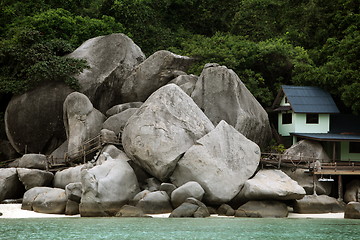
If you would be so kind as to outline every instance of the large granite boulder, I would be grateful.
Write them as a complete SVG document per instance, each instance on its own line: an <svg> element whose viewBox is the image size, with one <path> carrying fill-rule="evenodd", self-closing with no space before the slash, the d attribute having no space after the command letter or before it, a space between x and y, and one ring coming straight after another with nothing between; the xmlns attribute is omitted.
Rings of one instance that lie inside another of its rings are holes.
<svg viewBox="0 0 360 240"><path fill-rule="evenodd" d="M189 96L185 93L176 84L170 84L161 88L151 95L147 100L135 113L128 121L123 131L122 138L122 142L124 149L127 154L133 161L141 166L153 176L160 180L165 181L173 171L179 159L194 143L198 139L202 137L214 128L214 126Z"/></svg>
<svg viewBox="0 0 360 240"><path fill-rule="evenodd" d="M246 181L240 193L240 195L247 200L291 200L300 199L304 197L306 193L304 189L295 181L293 180L283 172L280 170L275 170L269 169L267 170L259 170L253 178Z"/></svg>
<svg viewBox="0 0 360 240"><path fill-rule="evenodd" d="M182 204L187 198L192 197L200 201L201 201L205 192L204 190L199 183L193 181L189 181L176 189L171 193L171 199L172 205L175 209L176 208Z"/></svg>
<svg viewBox="0 0 360 240"><path fill-rule="evenodd" d="M160 51L156 52L135 68L131 74L126 79L121 89L122 102L131 102L144 101L154 92L158 89L166 84L171 80L175 78L179 75L179 71L186 71L191 64L192 64L194 60L188 57L180 56L165 50Z"/></svg>
<svg viewBox="0 0 360 240"><path fill-rule="evenodd" d="M253 175L256 170L260 160L260 150L258 145L248 139L235 129L224 121L221 121L215 129L197 141L185 154L178 162L176 169L170 179L177 187L189 181L195 181L199 183L205 191L203 201L208 204L220 205L229 201L238 193L245 182Z"/></svg>
<svg viewBox="0 0 360 240"><path fill-rule="evenodd" d="M345 210L344 218L351 219L360 219L360 202L350 202L346 205Z"/></svg>
<svg viewBox="0 0 360 240"><path fill-rule="evenodd" d="M293 208L295 213L311 214L324 213L335 213L344 212L344 207L345 207L343 203L338 201L334 198L324 195L307 195L303 198L299 200L295 200Z"/></svg>
<svg viewBox="0 0 360 240"><path fill-rule="evenodd" d="M261 148L265 148L268 144L271 138L271 130L267 113L251 93L241 81L234 71L229 69L224 66L220 66L216 64L206 64L197 82L194 90L191 96L198 105L216 126L221 120L224 120L231 125L246 137L258 144Z"/></svg>
<svg viewBox="0 0 360 240"><path fill-rule="evenodd" d="M74 183L69 183L65 188L66 195L69 201L70 200L79 203L80 203L82 194L82 186L81 182L76 182Z"/></svg>
<svg viewBox="0 0 360 240"><path fill-rule="evenodd" d="M235 211L230 205L226 204L222 204L217 210L217 214L223 216L233 216L235 215Z"/></svg>
<svg viewBox="0 0 360 240"><path fill-rule="evenodd" d="M114 115L122 112L130 108L139 108L144 103L142 102L129 102L127 103L119 104L112 107L108 110L106 112L106 116L109 117L113 116Z"/></svg>
<svg viewBox="0 0 360 240"><path fill-rule="evenodd" d="M184 203L183 203L178 207L172 211L169 217L173 218L186 217L202 218L211 216L210 215L210 214L205 204L204 204L200 201L194 198L187 198Z"/></svg>
<svg viewBox="0 0 360 240"><path fill-rule="evenodd" d="M0 202L6 199L20 198L24 192L24 187L20 181L18 177L16 168L0 168Z"/></svg>
<svg viewBox="0 0 360 240"><path fill-rule="evenodd" d="M26 191L34 187L50 186L54 177L54 174L50 172L42 170L34 169L21 168L17 168L17 172L19 180L22 182L25 187Z"/></svg>
<svg viewBox="0 0 360 240"><path fill-rule="evenodd" d="M54 214L61 214L65 213L67 198L64 189L53 188L45 187L34 187L27 191L26 191L24 195L21 209L26 210L30 210L41 213Z"/></svg>
<svg viewBox="0 0 360 240"><path fill-rule="evenodd" d="M263 218L283 218L288 216L288 209L286 204L278 201L250 201L245 204L239 207L235 212L235 217L242 217Z"/></svg>
<svg viewBox="0 0 360 240"><path fill-rule="evenodd" d="M344 196L344 202L348 203L349 202L359 202L360 200L360 180L358 179L354 179L346 185L346 190Z"/></svg>
<svg viewBox="0 0 360 240"><path fill-rule="evenodd" d="M295 168L282 168L282 171L295 181L302 187L303 187L306 192L306 195L310 195L314 193L314 181L315 179L315 184L316 194L321 195L329 195L331 192L333 183L331 182L324 182L318 181L318 177L314 179L313 174L308 172L308 169L299 168L293 169Z"/></svg>
<svg viewBox="0 0 360 240"><path fill-rule="evenodd" d="M67 95L73 91L68 86L63 83L55 82L51 82L41 86L20 95L14 96L9 103L6 110L5 117L6 134L10 142L17 152L22 154L27 153L39 153L49 154L66 140L66 136L62 117L63 103Z"/></svg>
<svg viewBox="0 0 360 240"><path fill-rule="evenodd" d="M83 150L82 145L85 141L97 136L102 128L102 125L106 118L101 112L94 108L88 97L81 93L77 92L73 92L67 96L64 102L64 123L68 140L68 152L70 158L76 158L80 156Z"/></svg>
<svg viewBox="0 0 360 240"><path fill-rule="evenodd" d="M321 162L330 162L330 159L320 143L318 142L313 141L309 140L302 140L293 145L284 152L282 159L287 160L287 159L294 160L313 161L313 159L317 159Z"/></svg>
<svg viewBox="0 0 360 240"><path fill-rule="evenodd" d="M108 155L106 160L100 165L96 166L89 170L83 170L81 178L82 188L83 186L80 207L80 212L81 216L89 217L92 216L114 216L119 211L122 206L126 204L140 191L135 173L126 160L120 158L114 159Z"/></svg>
<svg viewBox="0 0 360 240"><path fill-rule="evenodd" d="M65 162L65 157L68 151L68 141L66 140L57 148L49 155L49 159L51 159L51 163L56 164L61 164Z"/></svg>
<svg viewBox="0 0 360 240"><path fill-rule="evenodd" d="M17 159L8 165L11 167L24 168L35 169L46 170L48 165L46 156L42 154L24 154L21 158Z"/></svg>
<svg viewBox="0 0 360 240"><path fill-rule="evenodd" d="M170 81L169 83L173 83L179 86L184 92L190 96L191 96L192 92L194 91L196 82L197 82L198 78L197 76L190 74L192 75L181 75Z"/></svg>
<svg viewBox="0 0 360 240"><path fill-rule="evenodd" d="M168 183L161 183L159 190L162 191L163 191L167 192L168 196L171 196L172 192L176 189L176 186L174 184Z"/></svg>
<svg viewBox="0 0 360 240"><path fill-rule="evenodd" d="M90 164L83 164L85 165L80 165L73 167L72 167L56 172L54 177L53 184L55 188L60 188L65 189L66 185L70 184L71 183L81 182L81 171L84 169L89 169L93 166Z"/></svg>
<svg viewBox="0 0 360 240"><path fill-rule="evenodd" d="M128 109L123 111L108 118L103 124L103 129L107 129L112 131L117 135L122 132L128 120L138 109L136 108L130 108Z"/></svg>
<svg viewBox="0 0 360 240"><path fill-rule="evenodd" d="M170 199L166 192L162 191L157 191L153 192L148 192L137 202L136 207L142 209L144 213L149 214L155 214L170 213L173 209L170 202Z"/></svg>
<svg viewBox="0 0 360 240"><path fill-rule="evenodd" d="M141 50L130 38L123 34L119 33L97 37L90 39L85 42L67 57L86 60L90 68L84 70L79 75L75 76L79 83L81 88L80 91L87 95L91 100L92 102L96 103L96 108L103 112L120 101L119 90L120 90L125 78L129 75L133 68L143 61L145 57Z"/></svg>

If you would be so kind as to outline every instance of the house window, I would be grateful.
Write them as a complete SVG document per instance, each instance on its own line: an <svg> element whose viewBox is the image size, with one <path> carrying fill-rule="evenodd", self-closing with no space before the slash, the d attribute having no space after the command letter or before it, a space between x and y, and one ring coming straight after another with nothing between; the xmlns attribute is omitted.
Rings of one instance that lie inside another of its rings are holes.
<svg viewBox="0 0 360 240"><path fill-rule="evenodd" d="M360 153L360 142L350 142L349 145L349 153Z"/></svg>
<svg viewBox="0 0 360 240"><path fill-rule="evenodd" d="M287 99L286 95L284 99L285 103L289 103L288 98Z"/></svg>
<svg viewBox="0 0 360 240"><path fill-rule="evenodd" d="M306 123L309 124L318 124L319 122L319 114L306 114Z"/></svg>
<svg viewBox="0 0 360 240"><path fill-rule="evenodd" d="M282 124L291 124L292 122L292 113L283 113L282 116Z"/></svg>

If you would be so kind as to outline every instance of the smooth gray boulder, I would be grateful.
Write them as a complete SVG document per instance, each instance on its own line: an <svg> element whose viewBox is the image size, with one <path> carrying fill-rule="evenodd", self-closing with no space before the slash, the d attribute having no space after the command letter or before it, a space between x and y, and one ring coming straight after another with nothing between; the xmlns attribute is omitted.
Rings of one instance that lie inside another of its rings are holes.
<svg viewBox="0 0 360 240"><path fill-rule="evenodd" d="M118 217L149 217L143 211L143 210L134 206L126 205L124 205L115 216Z"/></svg>
<svg viewBox="0 0 360 240"><path fill-rule="evenodd" d="M114 115L122 112L130 108L140 108L143 103L144 102L129 102L127 103L119 104L112 107L108 110L106 112L106 116L109 117L113 116Z"/></svg>
<svg viewBox="0 0 360 240"><path fill-rule="evenodd" d="M24 187L18 178L17 172L16 168L0 168L0 202L6 199L20 198L24 192Z"/></svg>
<svg viewBox="0 0 360 240"><path fill-rule="evenodd" d="M304 189L295 181L293 180L283 172L280 170L269 169L265 170L265 169L257 172L253 178L246 181L240 193L245 199L250 200L291 200L300 199L304 197L306 193Z"/></svg>
<svg viewBox="0 0 360 240"><path fill-rule="evenodd" d="M103 129L107 129L112 131L117 135L118 135L123 132L123 130L126 124L129 119L138 109L139 108L130 108L128 109L123 111L110 117L104 122L102 127Z"/></svg>
<svg viewBox="0 0 360 240"><path fill-rule="evenodd" d="M321 162L329 162L331 161L327 154L320 143L318 142L313 141L309 140L302 140L293 145L285 151L282 157L282 160L301 160L305 162L310 161L312 162L315 158Z"/></svg>
<svg viewBox="0 0 360 240"><path fill-rule="evenodd" d="M178 160L198 139L202 137L214 128L213 124L209 120L189 96L185 93L176 84L169 84L154 92L148 99L128 121L123 131L122 138L122 143L125 151L130 158L136 163L145 169L149 173L163 182L170 176L174 169Z"/></svg>
<svg viewBox="0 0 360 240"><path fill-rule="evenodd" d="M10 162L9 167L25 168L34 169L46 170L47 168L47 158L45 155L41 154L24 154L21 158L17 159L11 163Z"/></svg>
<svg viewBox="0 0 360 240"><path fill-rule="evenodd" d="M66 202L65 215L76 215L80 213L79 210L79 203L75 201L69 200Z"/></svg>
<svg viewBox="0 0 360 240"><path fill-rule="evenodd" d="M61 164L65 162L65 158L66 154L68 151L68 141L66 140L57 148L49 155L49 159L51 159L51 163L56 164Z"/></svg>
<svg viewBox="0 0 360 240"><path fill-rule="evenodd" d="M41 213L54 214L61 214L65 213L65 211L67 200L65 190L57 188L41 187L35 187L25 192L21 209L25 210L29 210Z"/></svg>
<svg viewBox="0 0 360 240"><path fill-rule="evenodd" d="M187 198L192 197L200 201L201 201L203 197L205 192L204 190L199 183L193 181L189 181L176 189L171 193L171 202L173 207L176 208L182 204L183 203L184 203Z"/></svg>
<svg viewBox="0 0 360 240"><path fill-rule="evenodd" d="M198 76L192 75L192 74L190 75L181 75L170 81L169 83L173 83L179 86L184 92L190 96L192 96L191 95L195 88L195 85L198 79Z"/></svg>
<svg viewBox="0 0 360 240"><path fill-rule="evenodd" d="M250 201L245 204L239 207L235 212L235 217L242 217L263 218L284 218L288 216L288 209L286 204L282 202L276 201Z"/></svg>
<svg viewBox="0 0 360 240"><path fill-rule="evenodd" d="M123 151L119 149L115 146L111 144L110 144L108 145L107 145L102 149L101 154L99 151L100 156L96 156L97 158L96 164L94 165L100 165L108 159L108 155L109 156L113 159L120 159L129 162L130 160L130 159Z"/></svg>
<svg viewBox="0 0 360 240"><path fill-rule="evenodd" d="M107 155L107 160L100 165L96 166L89 170L83 170L81 178L82 188L82 194L80 206L80 212L81 216L89 217L93 216L114 216L119 211L122 206L126 204L140 191L135 173L127 161L120 159L114 159Z"/></svg>
<svg viewBox="0 0 360 240"><path fill-rule="evenodd" d="M167 192L168 196L171 196L172 192L176 189L176 186L174 184L168 183L161 183L159 190L162 191L163 191Z"/></svg>
<svg viewBox="0 0 360 240"><path fill-rule="evenodd" d="M70 184L71 183L81 182L81 171L84 169L88 169L92 167L92 165L90 164L83 164L85 165L80 165L62 170L55 173L54 178L53 184L55 188L60 188L65 189L66 185Z"/></svg>
<svg viewBox="0 0 360 240"><path fill-rule="evenodd" d="M296 181L301 187L303 187L306 192L306 195L312 195L314 192L314 178L312 173L307 172L308 170L309 169L295 168L297 169L289 168L282 168L282 171L286 174L292 179ZM321 195L330 195L334 182L322 182L318 181L318 178L315 179L315 184L316 194Z"/></svg>
<svg viewBox="0 0 360 240"><path fill-rule="evenodd" d="M66 195L69 201L70 200L79 203L80 203L82 194L82 186L81 182L77 182L73 183L70 183L66 185L65 189Z"/></svg>
<svg viewBox="0 0 360 240"><path fill-rule="evenodd" d="M75 76L80 85L80 91L87 95L96 105L95 107L101 111L104 112L110 107L120 102L119 96L119 91L125 79L135 67L145 59L145 56L141 50L130 38L123 34L118 33L96 37L88 40L85 42L73 52L66 56L73 58L86 60L86 61L90 68L88 69L84 69L79 75Z"/></svg>
<svg viewBox="0 0 360 240"><path fill-rule="evenodd" d="M122 102L142 102L146 100L150 95L158 89L166 84L171 80L177 77L180 71L186 71L189 67L194 61L193 59L188 57L177 55L168 51L162 50L156 52L149 57L135 68L132 73L128 76L122 86L121 91Z"/></svg>
<svg viewBox="0 0 360 240"><path fill-rule="evenodd" d="M235 211L230 205L226 204L222 204L217 210L218 215L225 216L233 216L235 215Z"/></svg>
<svg viewBox="0 0 360 240"><path fill-rule="evenodd" d="M162 191L156 191L154 192L149 192L143 196L144 197L140 199L136 205L136 207L142 209L144 213L149 214L155 214L170 213L173 209L170 202L170 199L166 192Z"/></svg>
<svg viewBox="0 0 360 240"><path fill-rule="evenodd" d="M346 205L345 209L344 218L347 219L360 219L360 202L350 202Z"/></svg>
<svg viewBox="0 0 360 240"><path fill-rule="evenodd" d="M40 153L49 154L59 146L66 140L66 136L63 121L63 103L67 95L74 91L70 87L63 83L57 82L49 82L45 84L19 95L14 96L9 103L6 110L4 119L5 123L7 137L14 148L17 152L22 154L27 153Z"/></svg>
<svg viewBox="0 0 360 240"><path fill-rule="evenodd" d="M199 183L205 191L203 201L208 204L219 205L227 202L237 195L245 182L253 175L256 170L260 160L260 149L256 143L252 142L231 126L222 120L215 129L197 141L190 149L186 151L185 155L178 161L176 169L170 179L177 187L189 181L195 181Z"/></svg>
<svg viewBox="0 0 360 240"><path fill-rule="evenodd" d="M346 190L344 196L344 202L348 203L351 202L359 202L360 200L360 181L359 179L355 179L353 180L347 184L346 185Z"/></svg>
<svg viewBox="0 0 360 240"><path fill-rule="evenodd" d="M229 69L224 66L220 66L215 64L205 65L205 66L197 82L194 90L191 96L198 105L210 119L215 126L223 119L246 137L259 145L262 149L267 146L271 138L271 129L267 113L251 93L242 82L233 70Z"/></svg>
<svg viewBox="0 0 360 240"><path fill-rule="evenodd" d="M50 186L55 175L51 172L46 171L42 170L34 169L21 168L17 168L17 172L19 180L20 180L25 187L26 191L34 187Z"/></svg>
<svg viewBox="0 0 360 240"><path fill-rule="evenodd" d="M200 201L194 198L188 198L178 207L172 211L169 217L172 218L186 217L203 218L211 216L206 206Z"/></svg>
<svg viewBox="0 0 360 240"><path fill-rule="evenodd" d="M102 129L102 125L105 120L105 116L101 112L94 108L88 97L81 93L77 92L73 92L67 96L64 102L64 123L68 140L68 154L70 158L77 158L81 155L84 150L82 146L85 141L93 138L99 134L101 129Z"/></svg>
<svg viewBox="0 0 360 240"><path fill-rule="evenodd" d="M144 190L143 190L135 195L133 198L134 199L131 199L129 203L130 203L130 205L136 206L140 200L144 198L147 194L152 193L148 190L146 189Z"/></svg>
<svg viewBox="0 0 360 240"><path fill-rule="evenodd" d="M296 213L308 214L329 213L335 213L344 212L345 207L344 203L338 201L334 198L324 195L307 195L302 198L302 199L294 201L293 211Z"/></svg>

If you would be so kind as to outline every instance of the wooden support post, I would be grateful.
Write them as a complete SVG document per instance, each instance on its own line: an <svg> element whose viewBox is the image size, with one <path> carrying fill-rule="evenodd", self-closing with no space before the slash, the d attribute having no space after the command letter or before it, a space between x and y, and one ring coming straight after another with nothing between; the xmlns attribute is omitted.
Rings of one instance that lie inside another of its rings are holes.
<svg viewBox="0 0 360 240"><path fill-rule="evenodd" d="M333 142L333 152L332 161L335 162L336 156L336 142Z"/></svg>
<svg viewBox="0 0 360 240"><path fill-rule="evenodd" d="M316 189L316 182L317 178L315 174L313 174L313 195L317 196Z"/></svg>
<svg viewBox="0 0 360 240"><path fill-rule="evenodd" d="M85 165L86 162L86 158L85 147L83 144L83 162Z"/></svg>
<svg viewBox="0 0 360 240"><path fill-rule="evenodd" d="M343 201L343 186L342 179L342 175L338 175L338 201Z"/></svg>

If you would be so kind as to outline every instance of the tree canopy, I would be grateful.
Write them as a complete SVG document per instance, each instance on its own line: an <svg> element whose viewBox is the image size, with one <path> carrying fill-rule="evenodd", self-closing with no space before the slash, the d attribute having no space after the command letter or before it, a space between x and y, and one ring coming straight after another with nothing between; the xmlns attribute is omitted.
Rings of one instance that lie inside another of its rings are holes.
<svg viewBox="0 0 360 240"><path fill-rule="evenodd" d="M123 32L133 39L147 56L163 48L176 53L195 57L199 60L192 68L192 73L199 74L204 64L208 62L216 62L234 70L264 107L270 106L280 85L285 84L320 86L332 94L343 112L360 113L360 81L359 77L360 59L360 2L356 0L307 0L303 1L283 0L231 0L227 1L205 0L74 0L67 1L50 0L5 0L0 2L0 65L0 100L4 95L21 93L43 81L63 81L76 88L77 82L72 76L87 67L85 62L63 57L89 38L116 32Z"/></svg>

